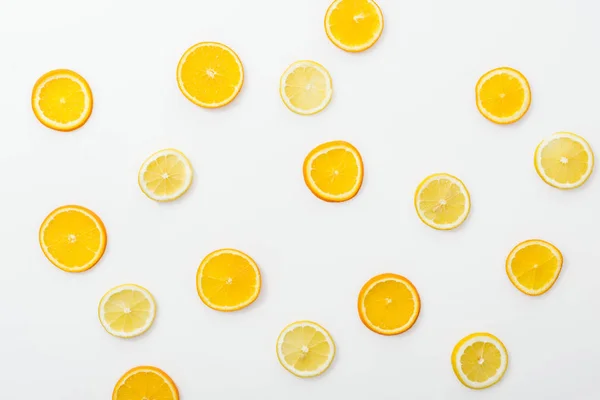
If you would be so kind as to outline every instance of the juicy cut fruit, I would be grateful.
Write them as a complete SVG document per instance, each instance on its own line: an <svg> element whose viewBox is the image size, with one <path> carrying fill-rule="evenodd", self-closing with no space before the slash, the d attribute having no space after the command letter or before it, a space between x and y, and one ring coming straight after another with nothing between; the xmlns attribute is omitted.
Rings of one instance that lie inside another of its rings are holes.
<svg viewBox="0 0 600 400"><path fill-rule="evenodd" d="M294 62L289 66L282 75L280 81L280 94L281 98L288 109L300 115L310 115L315 114L321 111L328 105L331 100L333 91L332 79L328 71L320 64L313 61L305 60Z"/></svg>
<svg viewBox="0 0 600 400"><path fill-rule="evenodd" d="M179 395L177 387L171 378L163 371L158 368L151 366L140 366L132 369L123 375L116 384L113 391L112 400L179 400Z"/></svg>
<svg viewBox="0 0 600 400"><path fill-rule="evenodd" d="M452 353L451 360L452 366L456 376L462 384L472 389L483 389L491 386L499 382L504 375L508 365L508 354L505 346L498 338L491 334L487 333L474 333L467 336L457 343Z"/></svg>
<svg viewBox="0 0 600 400"><path fill-rule="evenodd" d="M503 124L508 124L516 122L523 117L528 110L531 102L531 92L529 84L524 75L515 69L507 67L501 67L490 71L483 75L476 84L476 104L479 111L483 116L494 123Z"/></svg>
<svg viewBox="0 0 600 400"><path fill-rule="evenodd" d="M124 284L111 289L104 295L100 301L98 311L99 318L102 325L108 333L114 336L122 338L129 338L141 335L151 327L156 315L156 305L153 297L148 290L140 286L132 284Z"/></svg>
<svg viewBox="0 0 600 400"><path fill-rule="evenodd" d="M526 294L533 296L537 296L545 293L554 285L560 274L563 263L563 257L560 251L555 246L548 242L541 240L535 239L525 241L515 246L509 254L506 261L506 272L510 280L517 289Z"/></svg>
<svg viewBox="0 0 600 400"><path fill-rule="evenodd" d="M175 200L184 194L189 188L192 182L193 172L191 164L185 155L180 151L173 149L164 149L153 154L145 160L140 169L138 175L138 183L143 193L148 197L153 200L161 202Z"/></svg>
<svg viewBox="0 0 600 400"><path fill-rule="evenodd" d="M381 35L383 30L384 24L383 14L380 8L374 0L335 0L329 7L326 13L325 20L325 30L328 37L334 45L343 50L350 52L358 52L366 50L375 44Z"/></svg>
<svg viewBox="0 0 600 400"><path fill-rule="evenodd" d="M442 230L448 230L453 229L461 225L466 219L469 213L471 204L469 192L463 182L455 176L444 173L439 173L431 175L422 181L416 190L415 195L414 202L418 217L427 225L435 229Z"/></svg>

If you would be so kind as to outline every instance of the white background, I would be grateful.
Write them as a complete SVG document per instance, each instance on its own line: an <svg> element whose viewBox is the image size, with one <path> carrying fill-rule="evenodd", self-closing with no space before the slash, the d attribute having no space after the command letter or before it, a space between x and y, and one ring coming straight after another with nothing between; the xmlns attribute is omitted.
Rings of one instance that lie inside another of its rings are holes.
<svg viewBox="0 0 600 400"><path fill-rule="evenodd" d="M379 0L386 20L383 36L370 51L349 55L330 44L323 30L323 18L330 0L174 0L162 1L2 0L0 16L0 169L1 173L0 242L0 379L2 399L106 400L121 374L136 365L153 364L168 372L179 387L182 399L513 399L595 399L600 375L598 337L599 280L598 211L600 184L597 172L583 188L563 193L546 185L536 176L532 159L535 146L554 131L566 130L581 134L600 152L600 59L598 51L600 5L594 0ZM105 221L109 239L106 254L96 267L83 274L67 274L52 266L40 252L37 236L40 223L53 208L72 203L89 207ZM203 110L185 99L176 86L175 65L188 47L200 41L220 41L234 48L245 66L246 82L236 101L221 110ZM195 290L195 270L206 253L221 247L239 248L257 260L263 275L263 289L257 302L245 310L227 315L203 306ZM364 328L356 314L356 297L363 283L373 275L388 271L408 276L422 296L422 314L410 332L394 337L379 336ZM87 78L95 100L93 115L83 128L68 134L48 130L35 119L30 106L31 88L38 77L54 68L71 68ZM362 153L366 167L365 183L355 200L331 205L315 198L303 184L301 168L305 155L317 144L336 139L350 140ZM295 378L277 363L274 340L285 325L297 319L311 319L330 329L339 349L333 365L323 376L308 381ZM432 172L449 172L463 179L471 192L473 207L467 222L455 232L437 232L419 222L411 202L419 181ZM477 113L473 86L485 71L505 64L521 70L530 81L534 101L525 119L511 126L495 126ZM510 358L509 370L499 385L478 393L462 387L451 370L450 353L457 340L474 331L490 331L506 343ZM128 282L144 285L156 296L159 311L153 328L143 336L129 341L109 337L97 320L97 303L107 289ZM504 271L505 257L515 244L531 237L553 242L564 254L566 264L554 288L541 298L529 298L513 288ZM279 77L290 62L312 58L328 68L334 81L334 97L325 112L304 118L288 111L278 96ZM192 190L172 204L159 204L146 199L136 184L138 167L149 154L164 147L177 147L190 158L195 172Z"/></svg>

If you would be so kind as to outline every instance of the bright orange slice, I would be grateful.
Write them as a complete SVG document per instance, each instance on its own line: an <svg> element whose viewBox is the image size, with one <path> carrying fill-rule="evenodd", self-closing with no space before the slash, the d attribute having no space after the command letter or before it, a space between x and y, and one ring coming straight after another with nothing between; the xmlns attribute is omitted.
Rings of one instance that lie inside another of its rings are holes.
<svg viewBox="0 0 600 400"><path fill-rule="evenodd" d="M35 115L42 124L52 129L63 131L71 131L80 127L87 121L91 114L93 106L93 99L91 90L85 79L73 71L65 69L59 69L48 72L38 79L34 86L32 94L32 108Z"/></svg>
<svg viewBox="0 0 600 400"><path fill-rule="evenodd" d="M380 8L374 0L335 0L329 7L326 13L325 20L325 30L328 37L334 45L345 51L354 52L364 51L374 45L382 34L384 23L383 14Z"/></svg>
<svg viewBox="0 0 600 400"><path fill-rule="evenodd" d="M413 326L419 316L421 303L419 295L413 284L403 276L391 273L386 273L374 277L365 283L358 296L358 312L361 320L365 326L374 332L384 335L395 335L405 332Z"/></svg>
<svg viewBox="0 0 600 400"><path fill-rule="evenodd" d="M198 106L209 108L215 108L227 105L238 95L242 87L244 79L244 73L242 64L236 53L230 48L222 44L213 42L201 42L188 49L183 55L177 67L177 80L179 88L186 98Z"/></svg>
<svg viewBox="0 0 600 400"><path fill-rule="evenodd" d="M116 384L112 396L112 400L179 400L179 395L177 387L171 378L163 371L158 368L151 366L140 366L132 369L123 375Z"/></svg>
<svg viewBox="0 0 600 400"><path fill-rule="evenodd" d="M509 254L506 261L506 271L510 280L517 289L526 294L533 296L537 296L546 293L554 284L558 278L562 268L563 260L561 252L552 244L542 240L527 240L517 245Z"/></svg>
<svg viewBox="0 0 600 400"><path fill-rule="evenodd" d="M489 71L480 78L476 86L476 103L479 111L484 117L493 122L500 124L508 124L516 122L523 117L528 110L531 102L531 92L529 84L525 76L518 71L508 67L503 67Z"/></svg>

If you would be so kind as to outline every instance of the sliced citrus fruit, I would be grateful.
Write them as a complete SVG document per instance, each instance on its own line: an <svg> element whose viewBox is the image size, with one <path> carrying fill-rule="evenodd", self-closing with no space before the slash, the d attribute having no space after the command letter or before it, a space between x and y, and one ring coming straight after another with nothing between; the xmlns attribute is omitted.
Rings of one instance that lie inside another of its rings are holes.
<svg viewBox="0 0 600 400"><path fill-rule="evenodd" d="M284 328L277 340L277 347L276 349L279 362L286 370L299 377L305 378L318 376L328 369L333 361L335 354L335 345L331 336L327 330L318 324L310 321L299 321L291 324Z"/></svg>
<svg viewBox="0 0 600 400"><path fill-rule="evenodd" d="M149 329L153 322L156 314L156 307L154 299L148 290L140 286L132 284L126 284L112 288L104 295L100 301L98 310L100 322L107 332L114 336L124 338L129 338L141 335Z"/></svg>
<svg viewBox="0 0 600 400"><path fill-rule="evenodd" d="M361 156L357 149L349 143L344 141L333 141L319 145L308 154L304 161L303 172L305 183L314 195L323 200L333 202L341 202L346 201L354 197L360 189L363 181L364 169Z"/></svg>
<svg viewBox="0 0 600 400"><path fill-rule="evenodd" d="M112 396L112 400L179 400L178 390L172 379L163 371L158 368L151 366L140 366L132 369L123 375L116 384Z"/></svg>
<svg viewBox="0 0 600 400"><path fill-rule="evenodd" d="M358 312L361 320L365 326L374 332L384 335L395 335L405 332L413 326L419 316L421 304L419 295L413 284L403 276L391 273L385 273L372 278L363 285L358 297Z"/></svg>
<svg viewBox="0 0 600 400"><path fill-rule="evenodd" d="M382 11L375 1L371 0L335 0L329 7L325 16L325 30L328 37L332 43L343 50L351 52L358 52L363 51L371 47L378 40L382 33L384 25L384 21Z"/></svg>
<svg viewBox="0 0 600 400"><path fill-rule="evenodd" d="M280 95L285 105L292 111L298 114L305 115L310 115L315 114L323 110L329 103L332 97L333 90L331 77L327 70L321 65L313 61L303 60L291 64L284 72L280 80Z"/></svg>
<svg viewBox="0 0 600 400"><path fill-rule="evenodd" d="M73 71L65 69L59 69L48 72L38 79L34 86L32 93L32 108L35 115L42 124L52 129L63 131L71 131L80 127L87 121L91 114L93 105L93 98L91 90L85 79Z"/></svg>
<svg viewBox="0 0 600 400"><path fill-rule="evenodd" d="M145 160L140 169L138 175L138 183L143 193L151 199L157 201L171 201L176 199L183 195L189 188L192 182L193 172L191 164L185 155L179 151L174 149L164 149L153 154Z"/></svg>
<svg viewBox="0 0 600 400"><path fill-rule="evenodd" d="M491 386L497 383L503 377L508 365L508 356L507 351L503 343L496 337L488 333L474 333L467 336L457 343L452 353L451 361L454 372L461 383L472 389L483 389Z"/></svg>
<svg viewBox="0 0 600 400"><path fill-rule="evenodd" d="M540 295L546 292L554 285L562 269L563 259L561 252L552 244L542 240L527 240L514 247L507 257L506 264L506 271L510 280L517 289L526 294L534 296Z"/></svg>
<svg viewBox="0 0 600 400"><path fill-rule="evenodd" d="M462 224L469 214L470 208L470 196L466 187L462 181L454 176L444 173L438 173L429 176L421 182L416 191L414 200L417 213L420 219L427 225L435 229L442 230L448 230L453 229Z"/></svg>
<svg viewBox="0 0 600 400"><path fill-rule="evenodd" d="M536 149L534 157L534 163L537 173L547 184L560 189L571 189L576 188L584 184L590 176L593 170L594 164L594 157L592 149L586 140L580 136L567 132L560 132L553 135L539 144Z"/></svg>
<svg viewBox="0 0 600 400"><path fill-rule="evenodd" d="M57 267L68 272L81 272L92 268L100 259L104 253L107 240L106 231L104 225L98 216L91 211L81 206L70 205L58 208L51 212L42 223L39 233L39 240L42 251L49 261Z"/></svg>
<svg viewBox="0 0 600 400"><path fill-rule="evenodd" d="M476 103L479 111L484 117L493 122L500 124L508 124L516 122L523 117L528 110L531 102L531 92L529 84L525 76L518 71L508 67L502 67L490 71L483 75L476 84Z"/></svg>
<svg viewBox="0 0 600 400"><path fill-rule="evenodd" d="M209 108L215 108L227 105L238 95L242 87L244 79L244 73L242 64L237 54L230 48L223 44L212 42L200 42L188 49L183 55L179 62L177 69L177 80L179 88L186 98L198 106Z"/></svg>
<svg viewBox="0 0 600 400"><path fill-rule="evenodd" d="M197 273L197 291L202 301L209 307L218 311L235 311L246 307L256 300L260 292L261 286L261 277L259 268L252 258L240 251L232 249L222 249L213 252L206 256L199 266Z"/></svg>

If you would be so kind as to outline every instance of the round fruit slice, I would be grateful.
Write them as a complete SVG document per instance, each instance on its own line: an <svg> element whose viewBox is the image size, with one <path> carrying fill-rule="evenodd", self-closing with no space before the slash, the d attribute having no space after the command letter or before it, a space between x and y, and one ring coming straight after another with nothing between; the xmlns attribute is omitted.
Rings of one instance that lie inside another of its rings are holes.
<svg viewBox="0 0 600 400"><path fill-rule="evenodd" d="M123 375L116 384L112 396L112 400L179 400L178 390L172 379L163 371L158 368L151 366L140 366L132 369Z"/></svg>
<svg viewBox="0 0 600 400"><path fill-rule="evenodd" d="M156 306L153 296L144 288L140 286L132 284L125 284L113 288L106 293L100 301L98 310L100 322L107 332L114 336L122 338L129 338L141 335L149 329L153 322L156 314Z"/></svg>
<svg viewBox="0 0 600 400"><path fill-rule="evenodd" d="M516 122L523 117L528 110L531 102L531 92L529 84L525 76L518 71L508 67L502 67L490 71L483 75L476 84L476 103L479 111L484 117L493 122L500 124L508 124Z"/></svg>
<svg viewBox="0 0 600 400"><path fill-rule="evenodd" d="M462 181L452 175L444 173L438 173L427 177L417 188L414 201L416 210L419 217L425 224L435 229L442 230L448 230L453 229L462 224L469 214L470 208L470 195Z"/></svg>
<svg viewBox="0 0 600 400"><path fill-rule="evenodd" d="M542 240L527 240L517 245L509 254L506 261L506 271L510 280L517 289L526 294L534 296L543 294L549 290L554 284L558 278L562 268L563 260L561 252L552 244Z"/></svg>
<svg viewBox="0 0 600 400"><path fill-rule="evenodd" d="M277 356L280 363L283 367L293 374L299 377L305 378L318 376L328 369L333 361L335 354L335 344L329 332L316 323L308 321L298 321L287 326L280 334L277 340Z"/></svg>
<svg viewBox="0 0 600 400"><path fill-rule="evenodd" d="M153 154L145 160L140 169L138 175L138 182L141 189L146 196L153 200L162 202L175 200L184 194L189 188L191 184L193 173L191 164L184 154L177 150L173 149L164 149Z"/></svg>
<svg viewBox="0 0 600 400"><path fill-rule="evenodd" d="M474 333L467 336L457 343L453 351L451 361L454 372L461 383L472 389L483 389L491 386L497 383L503 376L506 371L508 364L508 356L507 351L503 343L496 337L488 333Z"/></svg>
<svg viewBox="0 0 600 400"><path fill-rule="evenodd" d="M280 80L280 95L285 105L292 111L301 115L310 115L315 114L323 110L329 103L332 97L332 80L330 75L326 69L321 65L313 61L302 60L291 64L284 72Z"/></svg>
<svg viewBox="0 0 600 400"><path fill-rule="evenodd" d="M177 83L183 95L196 105L207 108L217 108L229 104L238 94L243 86L244 74L242 63L236 53L230 48L222 44L213 42L201 42L188 49L183 55L177 67Z"/></svg>
<svg viewBox="0 0 600 400"><path fill-rule="evenodd" d="M50 213L42 223L39 233L39 240L42 251L49 261L57 267L68 272L81 272L92 268L100 259L104 253L107 240L106 231L104 225L98 216L91 211L81 206L70 205L58 208Z"/></svg>
<svg viewBox="0 0 600 400"><path fill-rule="evenodd" d="M197 273L197 291L202 301L209 307L218 311L236 311L248 306L257 299L261 288L261 277L259 268L252 258L240 251L232 249L222 249L213 252L206 256L199 266Z"/></svg>
<svg viewBox="0 0 600 400"><path fill-rule="evenodd" d="M391 273L386 273L374 277L364 284L358 296L358 312L361 320L365 326L374 332L384 335L395 335L405 332L413 326L420 314L420 297L414 285L405 277Z"/></svg>
<svg viewBox="0 0 600 400"><path fill-rule="evenodd" d="M344 141L333 141L319 145L308 154L303 164L303 172L305 183L314 195L323 200L333 202L341 202L346 201L354 197L360 189L363 181L364 168L361 156L357 149L349 143Z"/></svg>
<svg viewBox="0 0 600 400"><path fill-rule="evenodd" d="M540 143L536 149L534 157L534 163L537 173L547 184L560 189L571 189L576 188L584 184L588 179L593 171L594 163L594 156L591 147L585 139L575 134L567 132L560 132L553 135Z"/></svg>
<svg viewBox="0 0 600 400"><path fill-rule="evenodd" d="M382 11L375 1L369 0L335 0L328 8L325 18L325 30L328 37L334 45L345 51L354 52L364 51L374 45L381 35L384 27L384 21Z"/></svg>
<svg viewBox="0 0 600 400"><path fill-rule="evenodd" d="M80 127L87 121L91 114L93 105L93 99L91 90L85 79L75 72L65 69L59 69L48 72L38 79L34 86L32 94L32 108L35 115L42 124L52 129L63 131L71 131Z"/></svg>

